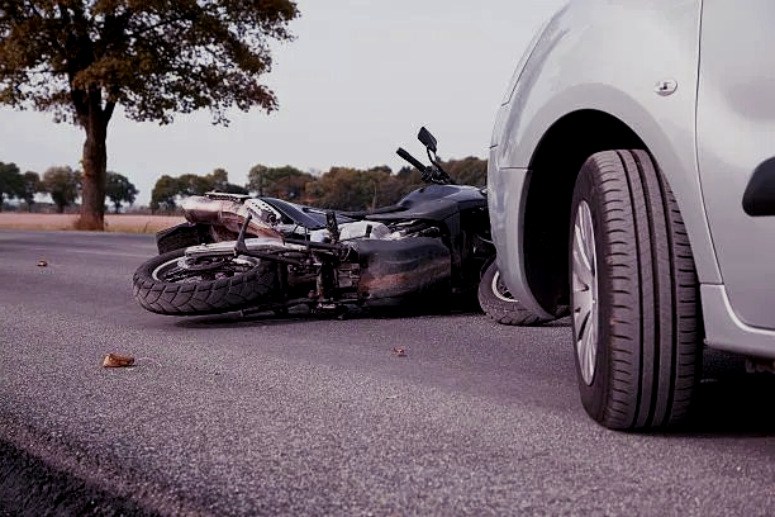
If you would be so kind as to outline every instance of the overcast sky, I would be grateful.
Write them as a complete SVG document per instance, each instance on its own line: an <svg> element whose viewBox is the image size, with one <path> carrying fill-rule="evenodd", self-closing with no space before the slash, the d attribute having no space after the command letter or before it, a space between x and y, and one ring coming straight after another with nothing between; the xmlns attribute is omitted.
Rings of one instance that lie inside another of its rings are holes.
<svg viewBox="0 0 775 517"><path fill-rule="evenodd" d="M154 183L161 174L208 173L219 166L227 169L231 182L244 184L250 167L258 163L276 167L287 164L303 169L325 170L337 164L364 168L386 163L395 170L402 165L393 152L399 144L422 156L415 134L423 124L436 133L442 157L486 156L494 116L514 68L535 31L562 0L484 0L480 2L457 0L298 0L302 16L290 25L297 39L276 48L274 68L264 81L276 91L281 109L268 116L256 110L246 114L234 109L229 127L212 126L209 112L177 117L171 126L128 121L118 110L110 125L108 141L108 169L124 174L140 189L139 204L147 204ZM67 165L78 168L83 140L82 129L52 122L51 114L0 109L0 162L14 162L23 170L42 172L52 165Z"/></svg>

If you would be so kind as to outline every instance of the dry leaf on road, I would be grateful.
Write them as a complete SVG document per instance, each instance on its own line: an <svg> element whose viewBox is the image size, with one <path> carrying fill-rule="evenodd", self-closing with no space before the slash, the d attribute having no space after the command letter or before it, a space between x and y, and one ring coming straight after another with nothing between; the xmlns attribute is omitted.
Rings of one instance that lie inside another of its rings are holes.
<svg viewBox="0 0 775 517"><path fill-rule="evenodd" d="M129 356L125 356L111 353L111 354L106 355L103 361L102 366L106 368L111 368L130 367L134 365L135 361L134 357Z"/></svg>
<svg viewBox="0 0 775 517"><path fill-rule="evenodd" d="M406 352L404 348L398 347L394 347L393 350L394 354L398 357L406 357Z"/></svg>

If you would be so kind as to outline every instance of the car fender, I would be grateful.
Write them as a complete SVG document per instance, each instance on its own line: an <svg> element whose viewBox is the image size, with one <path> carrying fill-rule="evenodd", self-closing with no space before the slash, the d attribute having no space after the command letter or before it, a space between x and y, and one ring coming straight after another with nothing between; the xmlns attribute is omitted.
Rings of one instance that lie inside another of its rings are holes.
<svg viewBox="0 0 775 517"><path fill-rule="evenodd" d="M672 188L682 212L693 248L700 282L718 284L721 280L706 217L698 171L695 137L701 7L700 0L674 0L603 2L575 0L559 11L544 28L518 76L513 91L499 111L492 140L489 168L491 222L498 251L499 266L509 288L528 308L544 316L548 316L535 300L527 285L522 257L525 200L530 181L532 160L543 138L559 120L581 110L597 110L616 118L627 126L641 139L660 167ZM617 41L617 45L605 45L607 40Z"/></svg>

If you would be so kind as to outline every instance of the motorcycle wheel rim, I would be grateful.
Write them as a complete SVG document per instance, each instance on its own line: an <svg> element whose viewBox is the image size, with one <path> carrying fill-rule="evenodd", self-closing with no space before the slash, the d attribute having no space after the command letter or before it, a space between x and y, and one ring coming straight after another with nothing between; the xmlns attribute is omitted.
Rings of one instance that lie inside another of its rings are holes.
<svg viewBox="0 0 775 517"><path fill-rule="evenodd" d="M507 287L503 281L499 271L496 271L493 277L491 284L491 289L495 297L504 302L508 303L512 303L516 302Z"/></svg>
<svg viewBox="0 0 775 517"><path fill-rule="evenodd" d="M238 257L225 259L221 258L217 259L207 267L189 268L184 257L180 257L165 262L154 268L151 274L153 280L166 283L196 283L204 281L212 281L234 276L236 274L246 273L258 265L258 260L248 257Z"/></svg>

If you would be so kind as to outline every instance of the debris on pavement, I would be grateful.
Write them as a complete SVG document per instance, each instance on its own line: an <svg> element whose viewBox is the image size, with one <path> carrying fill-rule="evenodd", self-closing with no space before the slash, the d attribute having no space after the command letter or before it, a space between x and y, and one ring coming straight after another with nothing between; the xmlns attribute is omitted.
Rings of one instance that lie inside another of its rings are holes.
<svg viewBox="0 0 775 517"><path fill-rule="evenodd" d="M41 259L37 262L37 266L40 267L46 267L48 266L48 262L46 260L42 259Z"/></svg>
<svg viewBox="0 0 775 517"><path fill-rule="evenodd" d="M398 347L394 347L393 349L393 353L398 357L407 357L406 352L404 348Z"/></svg>
<svg viewBox="0 0 775 517"><path fill-rule="evenodd" d="M130 367L134 365L135 361L134 357L130 356L125 356L111 353L111 354L106 355L103 361L102 366L106 368L113 368Z"/></svg>

